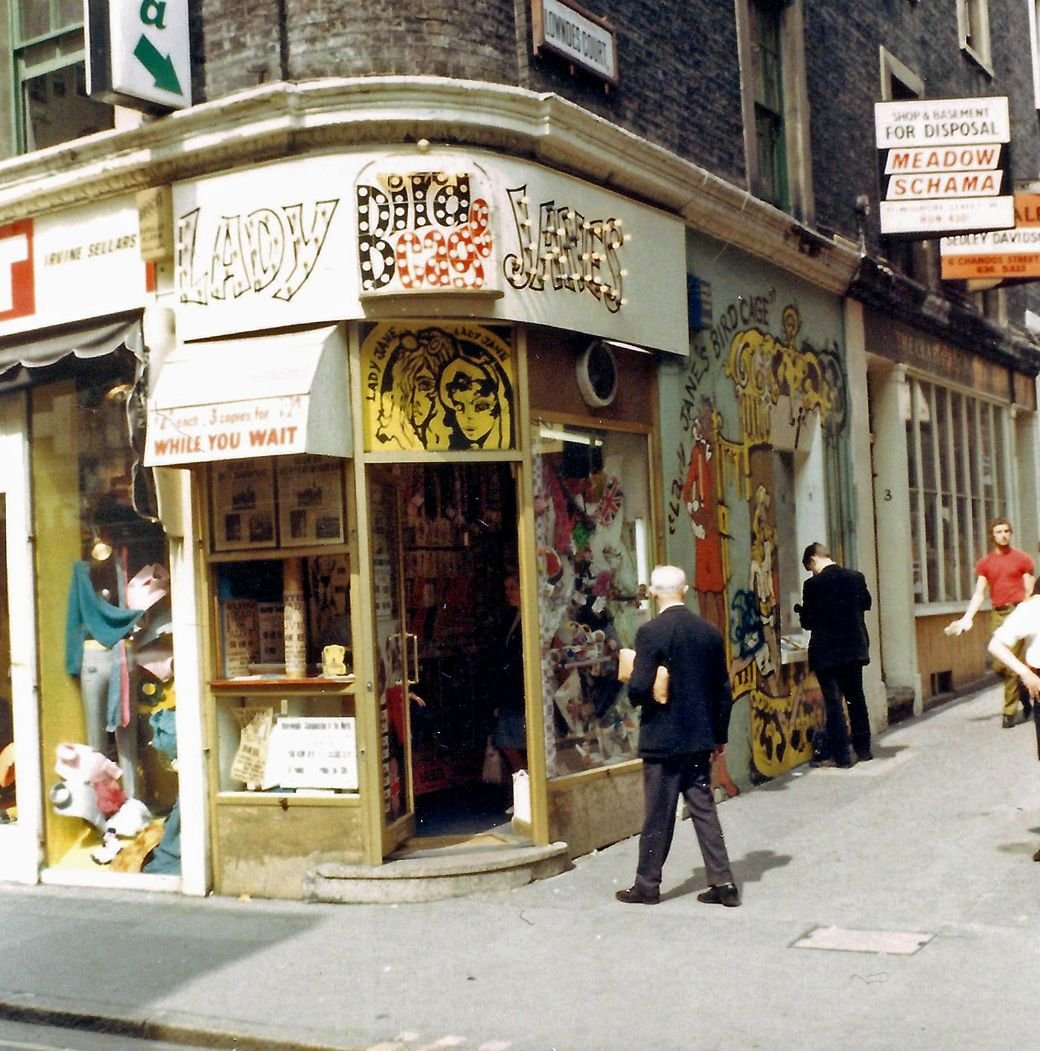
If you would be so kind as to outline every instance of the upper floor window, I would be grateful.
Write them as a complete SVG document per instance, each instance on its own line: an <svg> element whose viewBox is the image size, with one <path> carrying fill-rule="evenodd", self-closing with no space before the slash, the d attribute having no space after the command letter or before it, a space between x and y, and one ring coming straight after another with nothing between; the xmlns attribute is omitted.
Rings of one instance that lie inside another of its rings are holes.
<svg viewBox="0 0 1040 1051"><path fill-rule="evenodd" d="M884 237L882 241L882 251L895 268L911 279L927 287L937 286L939 281L939 258L937 241L917 238L908 239L904 238ZM885 47L880 48L880 96L882 101L897 101L918 99L924 96L924 81Z"/></svg>
<svg viewBox="0 0 1040 1051"><path fill-rule="evenodd" d="M961 48L965 51L988 72L992 74L992 58L990 46L990 31L988 11L988 0L958 0L957 4L958 26Z"/></svg>
<svg viewBox="0 0 1040 1051"><path fill-rule="evenodd" d="M754 132L757 148L759 191L763 197L785 208L789 202L787 174L781 44L781 8L777 4L754 0L749 8L754 94Z"/></svg>
<svg viewBox="0 0 1040 1051"><path fill-rule="evenodd" d="M29 152L114 127L114 111L112 106L95 101L87 96L84 45L82 0L14 0L12 26L13 69L16 83L14 92L18 141L21 152Z"/></svg>
<svg viewBox="0 0 1040 1051"><path fill-rule="evenodd" d="M805 65L802 26L802 0L743 0L738 6L738 45L744 85L743 112L749 185L753 193L804 221L811 221L811 187L808 127L808 106L804 76Z"/></svg>

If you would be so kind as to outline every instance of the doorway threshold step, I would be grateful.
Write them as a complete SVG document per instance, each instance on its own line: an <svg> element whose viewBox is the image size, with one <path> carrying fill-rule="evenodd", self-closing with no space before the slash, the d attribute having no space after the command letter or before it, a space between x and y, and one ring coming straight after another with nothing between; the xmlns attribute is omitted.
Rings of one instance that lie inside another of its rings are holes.
<svg viewBox="0 0 1040 1051"><path fill-rule="evenodd" d="M304 876L303 900L320 903L368 904L418 903L486 892L502 892L562 873L571 867L567 844L555 843L547 846L524 846L494 845L454 850L423 851L391 859L381 865L359 865L330 862L319 865Z"/></svg>

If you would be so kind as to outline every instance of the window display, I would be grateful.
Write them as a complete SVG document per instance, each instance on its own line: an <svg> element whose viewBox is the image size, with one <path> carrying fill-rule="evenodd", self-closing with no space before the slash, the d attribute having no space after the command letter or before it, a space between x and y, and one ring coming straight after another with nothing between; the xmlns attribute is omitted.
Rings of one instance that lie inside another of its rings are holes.
<svg viewBox="0 0 1040 1051"><path fill-rule="evenodd" d="M346 545L344 463L336 458L301 455L238 461L213 465L210 476L213 593L215 598L216 653L212 686L215 704L217 782L220 793L267 792L283 795L329 795L357 792L358 783L353 691L354 680L349 597L349 561Z"/></svg>
<svg viewBox="0 0 1040 1051"><path fill-rule="evenodd" d="M635 758L639 718L617 676L618 649L633 646L636 629L650 612L640 585L648 579L649 466L646 435L574 427L540 420L533 434L536 530L539 576L539 611L547 764L550 775L562 775Z"/></svg>
<svg viewBox="0 0 1040 1051"><path fill-rule="evenodd" d="M170 821L177 803L175 692L168 548L162 526L137 510L136 494L144 489L135 451L133 396L141 375L139 363L124 349L99 360L67 364L65 379L33 390L33 482L37 497L34 508L40 581L53 580L59 587L40 595L40 640L64 639L64 647L41 645L41 674L43 762L48 800L48 861L64 866L97 865L120 871L179 872L179 821Z"/></svg>

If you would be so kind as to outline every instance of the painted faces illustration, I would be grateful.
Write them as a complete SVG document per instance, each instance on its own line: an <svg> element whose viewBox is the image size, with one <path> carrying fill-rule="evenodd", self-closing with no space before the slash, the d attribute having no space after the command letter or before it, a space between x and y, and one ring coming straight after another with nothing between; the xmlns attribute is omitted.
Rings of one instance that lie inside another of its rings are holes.
<svg viewBox="0 0 1040 1051"><path fill-rule="evenodd" d="M440 406L437 399L438 377L445 363L458 353L457 344L451 336L441 330L426 329L418 332L403 334L390 356L390 362L384 373L378 409L376 437L381 444L401 448L442 448L447 446L447 438L437 419Z"/></svg>
<svg viewBox="0 0 1040 1051"><path fill-rule="evenodd" d="M445 409L447 423L451 433L449 444L451 448L507 448L511 440L509 416L509 393L506 380L494 362L487 356L468 351L448 364L442 371L439 386L440 399Z"/></svg>

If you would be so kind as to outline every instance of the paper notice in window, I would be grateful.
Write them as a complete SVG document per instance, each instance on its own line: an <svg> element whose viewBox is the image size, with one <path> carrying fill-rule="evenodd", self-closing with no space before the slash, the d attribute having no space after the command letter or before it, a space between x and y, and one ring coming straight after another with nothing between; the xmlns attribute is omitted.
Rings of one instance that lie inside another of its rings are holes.
<svg viewBox="0 0 1040 1051"><path fill-rule="evenodd" d="M233 779L244 782L250 790L269 787L264 783L264 773L267 760L268 749L274 718L274 710L269 707L249 707L234 710L240 729L239 745L231 766L230 774Z"/></svg>

